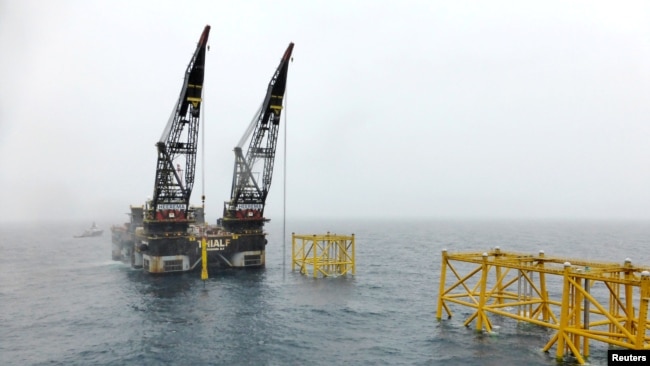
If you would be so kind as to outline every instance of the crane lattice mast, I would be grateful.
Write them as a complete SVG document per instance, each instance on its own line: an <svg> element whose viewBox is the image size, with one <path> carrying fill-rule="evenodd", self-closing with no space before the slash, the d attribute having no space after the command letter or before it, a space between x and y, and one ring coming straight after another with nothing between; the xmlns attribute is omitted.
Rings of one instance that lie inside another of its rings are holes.
<svg viewBox="0 0 650 366"><path fill-rule="evenodd" d="M145 222L150 229L158 222L178 221L187 223L193 219L188 214L190 200L195 178L195 170L199 127L202 99L202 90L204 78L205 56L210 28L209 24L204 29L192 58L187 68L182 89L177 103L159 140L156 145L158 154L153 196L146 209L147 213Z"/></svg>
<svg viewBox="0 0 650 366"><path fill-rule="evenodd" d="M235 159L230 200L225 203L223 217L223 223L226 228L234 232L260 228L264 221L264 209L267 196L271 185L281 114L287 79L288 67L294 44L290 43L283 56L268 86L266 95L261 106L240 141L234 149ZM245 155L243 154L245 142L250 141Z"/></svg>

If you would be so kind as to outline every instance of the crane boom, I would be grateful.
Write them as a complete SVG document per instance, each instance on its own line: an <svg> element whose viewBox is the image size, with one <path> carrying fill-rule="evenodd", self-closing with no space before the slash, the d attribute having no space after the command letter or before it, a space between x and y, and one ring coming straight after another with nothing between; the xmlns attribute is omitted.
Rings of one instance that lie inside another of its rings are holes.
<svg viewBox="0 0 650 366"><path fill-rule="evenodd" d="M205 56L210 29L208 24L203 30L195 51L186 70L183 84L178 101L173 110L159 140L156 144L157 150L157 164L155 177L153 197L147 208L145 224L150 230L154 228L156 222L178 221L187 223L191 219L188 214L190 198L194 183L198 136L202 97L202 90L204 78Z"/></svg>
<svg viewBox="0 0 650 366"><path fill-rule="evenodd" d="M223 223L226 228L233 232L239 232L259 228L267 220L263 217L266 199L271 185L281 114L286 85L289 64L294 44L290 43L269 83L265 97L262 104L238 145L234 148L235 158L230 200L224 204ZM243 146L250 137L250 141L245 156L243 152Z"/></svg>

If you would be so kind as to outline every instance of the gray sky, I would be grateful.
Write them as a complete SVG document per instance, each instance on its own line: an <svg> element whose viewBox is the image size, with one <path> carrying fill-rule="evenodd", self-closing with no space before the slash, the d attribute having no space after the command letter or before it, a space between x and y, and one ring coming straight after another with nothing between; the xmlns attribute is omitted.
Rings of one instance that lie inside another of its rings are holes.
<svg viewBox="0 0 650 366"><path fill-rule="evenodd" d="M230 192L234 148L262 99L271 76L289 42L295 42L294 61L290 66L287 94L287 217L558 218L650 218L650 1L241 1L68 1L0 0L0 129L0 221L64 219L124 221L129 204L141 204L152 194L156 158L155 145L178 97L185 69L205 24L212 25L205 81L205 195L209 221L217 219ZM281 136L273 184L265 213L274 220L282 216L283 157ZM200 165L192 200L199 205L202 190Z"/></svg>

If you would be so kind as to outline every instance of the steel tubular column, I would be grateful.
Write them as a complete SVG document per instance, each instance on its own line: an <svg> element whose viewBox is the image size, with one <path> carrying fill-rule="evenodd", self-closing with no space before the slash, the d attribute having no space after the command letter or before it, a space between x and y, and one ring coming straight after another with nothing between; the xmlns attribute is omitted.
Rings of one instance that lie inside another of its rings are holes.
<svg viewBox="0 0 650 366"><path fill-rule="evenodd" d="M447 311L449 319L452 315L448 308L444 305L443 298L445 293L445 289L447 266L447 249L442 249L442 258L440 279L439 292L437 310L437 319L441 321L443 305Z"/></svg>
<svg viewBox="0 0 650 366"><path fill-rule="evenodd" d="M639 300L639 321L637 325L636 344L634 349L648 349L644 346L646 339L646 333L648 310L648 305L650 301L650 272L644 271L641 275L640 302Z"/></svg>

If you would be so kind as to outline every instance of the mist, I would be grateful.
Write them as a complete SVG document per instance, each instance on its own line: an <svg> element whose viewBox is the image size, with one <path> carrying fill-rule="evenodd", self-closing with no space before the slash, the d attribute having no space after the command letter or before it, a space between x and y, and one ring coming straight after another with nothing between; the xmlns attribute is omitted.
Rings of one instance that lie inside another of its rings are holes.
<svg viewBox="0 0 650 366"><path fill-rule="evenodd" d="M264 215L276 221L285 213L291 218L373 218L650 219L650 145L646 142L650 132L650 5L643 1L546 1L541 3L458 1L293 1L232 3L217 1L170 2L84 1L41 2L30 0L0 3L0 79L0 199L3 204L1 221L124 221L130 205L141 205L153 192L156 156L155 144L178 97L186 67L204 25L212 25L206 68L203 102L205 143L200 149L192 201L197 205L205 193L207 218L211 223L219 217L230 192L235 146L263 98L271 76L289 42L295 42L282 120L286 127L278 143L273 182Z"/></svg>

